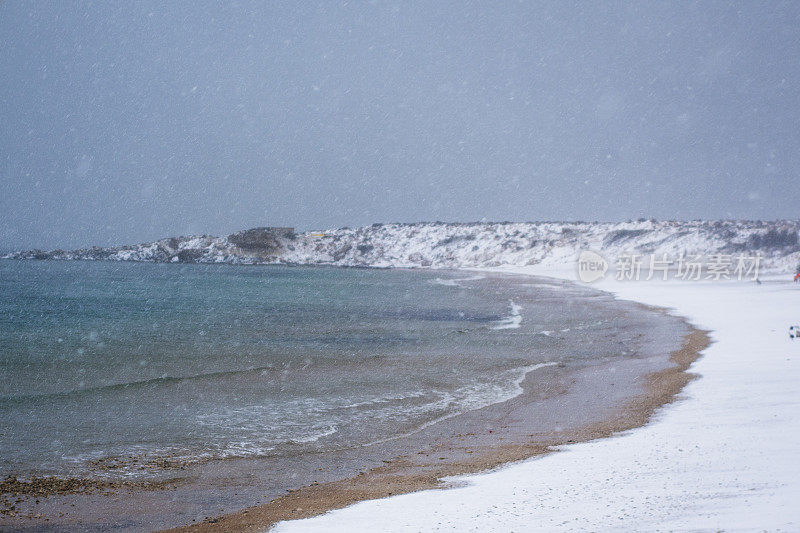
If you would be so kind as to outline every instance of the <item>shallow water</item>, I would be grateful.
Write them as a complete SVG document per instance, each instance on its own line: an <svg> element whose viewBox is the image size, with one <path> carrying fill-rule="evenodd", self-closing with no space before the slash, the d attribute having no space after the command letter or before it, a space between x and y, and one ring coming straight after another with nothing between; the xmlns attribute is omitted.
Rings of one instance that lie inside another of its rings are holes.
<svg viewBox="0 0 800 533"><path fill-rule="evenodd" d="M491 277L436 271L340 269L313 267L253 267L92 262L34 262L0 261L0 473L120 476L148 475L161 460L188 462L225 457L259 457L361 446L419 430L435 421L514 397L526 372L543 364L581 365L597 357L630 356L622 340L613 334L624 317L585 303L592 294L561 282L507 285Z"/></svg>

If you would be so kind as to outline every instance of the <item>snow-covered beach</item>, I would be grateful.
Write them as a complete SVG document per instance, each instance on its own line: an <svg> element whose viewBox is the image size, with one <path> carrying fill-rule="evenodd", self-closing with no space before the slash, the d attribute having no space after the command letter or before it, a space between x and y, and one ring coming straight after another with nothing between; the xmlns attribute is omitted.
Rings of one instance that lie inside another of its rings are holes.
<svg viewBox="0 0 800 533"><path fill-rule="evenodd" d="M800 341L789 339L788 328L800 322L797 306L800 289L785 277L766 278L760 285L750 281L663 281L601 282L598 286L622 298L668 309L709 332L714 342L690 369L700 377L685 388L679 400L661 409L649 424L610 438L561 447L557 453L533 458L487 473L450 479L454 488L426 491L364 502L314 518L278 524L272 531L286 532L343 531L464 531L643 530L796 530L800 521L800 508L795 504L800 491L800 463L795 455L800 446L800 356ZM517 273L570 277L572 272L544 270L536 267L504 268Z"/></svg>
<svg viewBox="0 0 800 533"><path fill-rule="evenodd" d="M261 532L800 531L800 90L800 1L447 1L48 1L0 0L0 476L0 532Z"/></svg>
<svg viewBox="0 0 800 533"><path fill-rule="evenodd" d="M198 529L258 530L282 520L318 514L359 501L438 487L442 478L487 470L542 453L550 446L593 439L642 424L655 407L670 399L686 381L683 371L699 349L673 370L670 359L691 330L681 319L568 282L493 272L478 275L461 271L217 265L166 265L110 262L2 261L3 307L31 317L49 312L76 283L96 299L59 313L57 323L89 334L77 339L34 319L40 338L5 336L22 363L4 366L6 391L22 390L43 399L34 405L5 398L3 411L11 437L3 441L5 512L0 517L0 529L34 526L149 530L196 524ZM31 372L23 348L58 359L63 350L84 350L83 356L50 372ZM55 449L31 419L52 421L49 427L79 435ZM33 292L44 304L22 310L12 303ZM170 379L157 379L176 346L186 347L169 367ZM664 371L676 377L651 388L649 375ZM105 426L103 447L93 446L91 427ZM97 381L109 372L128 382L108 387ZM138 352L140 331L147 330L149 359ZM199 411L171 408L199 389L190 400ZM62 394L47 392L57 387L74 389L65 410ZM305 395L298 409L296 395L283 396L288 383ZM310 313L301 294L313 293L318 311ZM117 416L120 410L149 413L147 417ZM96 295L113 283L114 292L98 302ZM162 312L141 307L158 298ZM298 348L286 343L287 323ZM340 293L342 286L354 290L350 301ZM124 307L134 318L120 317L114 310ZM356 350L367 332L372 341ZM284 357L275 371L266 365ZM187 304L197 311L187 321ZM323 380L328 388L312 396ZM452 393L443 387L456 378ZM346 381L337 391L336 375ZM342 312L325 312L326 304ZM330 341L318 349L319 337ZM126 337L120 325L135 333ZM190 440L202 429L203 439ZM87 326L85 316L98 316Z"/></svg>
<svg viewBox="0 0 800 533"><path fill-rule="evenodd" d="M640 309L631 302L664 309L708 334L714 342L689 370L701 377L682 390L677 401L663 407L687 380L683 371L705 343L683 342L693 354L673 369L681 381L625 423L615 425L609 417L603 430L537 441L538 430L529 426L549 420L553 431L562 433L563 412L547 407L537 413L521 406L531 395L493 406L510 426L485 424L476 430L433 424L456 440L452 458L440 448L411 453L406 446L373 469L360 466L350 475L313 476L290 490L263 494L215 511L217 519L187 511L171 524L195 522L196 530L265 530L280 520L310 518L276 524L275 531L420 531L607 530L622 527L627 530L795 529L799 514L792 501L800 491L800 470L791 454L800 445L800 428L793 414L800 401L795 385L800 373L795 356L800 340L789 339L789 327L800 322L793 309L800 287L790 281L799 257L797 222L660 222L647 220L617 224L547 223L455 224L380 224L361 228L299 233L283 228L255 228L220 238L175 238L131 247L10 254L8 258L125 261L152 263L214 263L396 268L458 269L454 279L432 278L432 285L453 288L499 274L506 279L522 276L520 287L541 287L553 282L566 292L554 305L569 303L580 264L590 269L580 274L608 275L604 281L588 284L626 302L613 302L611 296L595 293L610 302ZM589 393L582 407L559 396L562 382L547 379L548 391L539 391L570 413L586 416L586 410L659 380L654 369L641 372L639 382L624 384L622 367L610 366L592 376L599 389L576 388ZM525 301L519 289L502 296L508 307L493 315L487 330L516 334L536 323L529 313L538 301ZM624 327L582 340L572 350L596 351L607 336L626 331ZM662 312L638 337L656 342L665 317ZM677 344L665 343L653 357L675 356L680 333L666 336ZM498 430L509 426L526 441L511 442ZM479 454L460 440L468 436L484 447ZM548 339L554 328L541 323L535 334ZM635 272L638 281L615 281L616 276ZM709 281L717 274L748 281ZM671 281L660 281L660 267L671 272ZM655 281L639 281L639 267ZM634 346L618 353L646 354ZM566 327L560 338L579 338ZM493 446L479 436L492 433ZM447 483L447 490L437 490L441 478ZM635 310L628 318L645 314Z"/></svg>

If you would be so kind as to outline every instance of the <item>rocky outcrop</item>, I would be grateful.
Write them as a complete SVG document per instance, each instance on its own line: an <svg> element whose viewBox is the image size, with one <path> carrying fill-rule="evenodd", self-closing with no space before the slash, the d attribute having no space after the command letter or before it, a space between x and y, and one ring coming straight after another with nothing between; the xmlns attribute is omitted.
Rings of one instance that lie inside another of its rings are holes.
<svg viewBox="0 0 800 533"><path fill-rule="evenodd" d="M270 255L278 255L282 251L284 242L295 238L294 228L286 227L260 227L242 231L232 234L227 237L228 242L236 246L240 249L246 252L255 252Z"/></svg>

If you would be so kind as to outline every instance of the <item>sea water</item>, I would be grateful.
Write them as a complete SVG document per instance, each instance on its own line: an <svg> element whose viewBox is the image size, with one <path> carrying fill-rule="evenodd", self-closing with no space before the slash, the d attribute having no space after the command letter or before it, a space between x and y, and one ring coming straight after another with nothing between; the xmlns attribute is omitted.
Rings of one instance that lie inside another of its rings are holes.
<svg viewBox="0 0 800 533"><path fill-rule="evenodd" d="M506 285L486 276L443 271L353 269L317 267L204 265L1 260L0 265L0 475L60 475L141 476L166 461L173 465L233 457L265 457L365 445L417 431L439 420L514 397L525 374L544 365L572 363L598 354L583 343L569 343L570 330L590 337L614 330L616 318L587 305L562 305L571 289L562 282ZM625 351L605 343L605 352Z"/></svg>

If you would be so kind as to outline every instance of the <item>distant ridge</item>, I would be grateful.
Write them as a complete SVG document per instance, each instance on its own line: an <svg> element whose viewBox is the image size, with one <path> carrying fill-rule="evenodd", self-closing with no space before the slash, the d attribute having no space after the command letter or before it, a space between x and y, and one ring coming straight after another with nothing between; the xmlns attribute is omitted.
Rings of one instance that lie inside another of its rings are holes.
<svg viewBox="0 0 800 533"><path fill-rule="evenodd" d="M203 236L173 237L136 245L101 248L97 247L68 251L58 250L48 251L34 250L5 254L5 258L18 259L96 260L195 263L261 264L317 264L368 267L421 267L446 268L541 264L554 267L572 265L580 250L593 249L611 258L623 254L709 255L714 254L760 254L762 270L794 272L800 260L799 221L668 221L640 220L621 223L551 222L449 223L396 223L298 233L288 227L265 227L249 229L223 237Z"/></svg>

